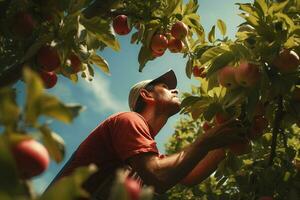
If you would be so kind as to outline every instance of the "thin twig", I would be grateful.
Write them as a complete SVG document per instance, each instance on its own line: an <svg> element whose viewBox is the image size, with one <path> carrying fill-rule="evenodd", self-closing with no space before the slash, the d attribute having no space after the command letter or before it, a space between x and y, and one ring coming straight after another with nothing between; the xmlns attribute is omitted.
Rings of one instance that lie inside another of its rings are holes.
<svg viewBox="0 0 300 200"><path fill-rule="evenodd" d="M282 119L283 115L283 101L282 96L279 96L278 99L277 105L277 109L275 115L274 122L273 120L273 125L272 138L271 151L269 159L269 166L271 166L273 165L273 161L276 156L276 150L277 140L277 136L279 132L280 127L280 123Z"/></svg>

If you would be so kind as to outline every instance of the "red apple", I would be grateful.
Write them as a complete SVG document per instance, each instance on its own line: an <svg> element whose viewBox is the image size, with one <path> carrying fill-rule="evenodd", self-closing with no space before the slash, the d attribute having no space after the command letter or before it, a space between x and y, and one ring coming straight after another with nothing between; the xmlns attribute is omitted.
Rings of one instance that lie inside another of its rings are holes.
<svg viewBox="0 0 300 200"><path fill-rule="evenodd" d="M43 81L45 88L49 89L50 88L54 87L56 85L57 81L57 76L55 72L52 72L42 71L41 70L40 75Z"/></svg>
<svg viewBox="0 0 300 200"><path fill-rule="evenodd" d="M168 41L166 37L167 36L165 36L161 34L157 34L153 36L151 42L150 46L153 52L160 54L165 51L168 46Z"/></svg>
<svg viewBox="0 0 300 200"><path fill-rule="evenodd" d="M247 153L251 152L251 143L247 140L245 140L245 141L237 143L232 143L234 144L229 145L229 149L233 154L238 156L239 155L247 154Z"/></svg>
<svg viewBox="0 0 300 200"><path fill-rule="evenodd" d="M162 56L165 52L166 51L160 52L156 52L152 50L151 52L153 57L158 57Z"/></svg>
<svg viewBox="0 0 300 200"><path fill-rule="evenodd" d="M239 66L235 69L235 78L237 83L242 86L247 87L251 87L255 85L258 81L260 77L260 74L258 66L255 65L246 61L241 61Z"/></svg>
<svg viewBox="0 0 300 200"><path fill-rule="evenodd" d="M202 126L202 127L204 131L205 132L206 132L212 128L212 125L207 121L205 121Z"/></svg>
<svg viewBox="0 0 300 200"><path fill-rule="evenodd" d="M221 124L229 120L230 118L230 116L224 113L216 113L215 118L214 120L217 125Z"/></svg>
<svg viewBox="0 0 300 200"><path fill-rule="evenodd" d="M231 66L226 66L222 68L218 71L218 72L217 76L219 84L229 89L233 89L237 87L238 85L235 79L235 68Z"/></svg>
<svg viewBox="0 0 300 200"><path fill-rule="evenodd" d="M60 65L60 59L58 53L54 47L48 46L43 46L38 50L37 55L37 64L44 70L49 72L52 71L56 70Z"/></svg>
<svg viewBox="0 0 300 200"><path fill-rule="evenodd" d="M262 136L264 132L263 131L267 128L268 124L268 121L264 116L260 115L261 116L257 115L259 116L255 116L253 121L248 134L249 138L249 139L253 140L257 139Z"/></svg>
<svg viewBox="0 0 300 200"><path fill-rule="evenodd" d="M27 139L29 140L24 140L12 146L12 152L16 162L17 168L20 174L21 178L28 179L38 175L45 171L48 167L50 160L48 152L44 146L38 142L32 139Z"/></svg>
<svg viewBox="0 0 300 200"><path fill-rule="evenodd" d="M177 22L173 24L171 29L171 33L173 37L180 40L184 39L187 36L188 30L187 24L186 26L183 22L179 21L177 21Z"/></svg>
<svg viewBox="0 0 300 200"><path fill-rule="evenodd" d="M204 67L200 67L196 65L196 66L193 67L193 73L194 77L200 77L202 73L205 69Z"/></svg>
<svg viewBox="0 0 300 200"><path fill-rule="evenodd" d="M181 52L184 46L184 43L180 40L173 38L171 38L168 42L168 50L169 48L170 52L175 53Z"/></svg>
<svg viewBox="0 0 300 200"><path fill-rule="evenodd" d="M15 34L21 37L27 37L31 35L33 31L36 26L36 23L32 17L33 16L29 13L25 11L21 11L17 13L16 13L14 17L13 25L12 29Z"/></svg>
<svg viewBox="0 0 300 200"><path fill-rule="evenodd" d="M124 35L128 34L131 30L131 29L128 25L128 19L126 15L120 15L116 16L113 20L113 28L116 33L120 35Z"/></svg>
<svg viewBox="0 0 300 200"><path fill-rule="evenodd" d="M259 200L273 200L273 197L269 196L263 196L258 199Z"/></svg>
<svg viewBox="0 0 300 200"><path fill-rule="evenodd" d="M290 73L295 71L298 67L300 63L300 61L299 57L296 52L295 52L291 50L285 49L281 51L278 56L274 59L273 64L281 73Z"/></svg>
<svg viewBox="0 0 300 200"><path fill-rule="evenodd" d="M69 58L71 62L72 72L74 73L78 73L81 69L81 61L77 55L73 53L71 53L71 56L70 54Z"/></svg>
<svg viewBox="0 0 300 200"><path fill-rule="evenodd" d="M129 200L139 200L141 192L141 187L139 183L135 180L131 178L126 178L124 183L125 187L126 190L129 197Z"/></svg>

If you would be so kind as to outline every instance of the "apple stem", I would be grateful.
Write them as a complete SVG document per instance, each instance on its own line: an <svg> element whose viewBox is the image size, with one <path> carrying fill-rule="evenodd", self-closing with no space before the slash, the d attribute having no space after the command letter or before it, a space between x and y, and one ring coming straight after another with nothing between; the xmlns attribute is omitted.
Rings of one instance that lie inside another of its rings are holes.
<svg viewBox="0 0 300 200"><path fill-rule="evenodd" d="M269 166L271 166L273 165L273 161L276 155L276 154L277 136L279 132L280 128L280 123L282 119L283 115L283 103L282 96L279 96L278 99L277 105L277 109L275 115L274 122L273 120L273 125L272 138L271 151L269 159Z"/></svg>

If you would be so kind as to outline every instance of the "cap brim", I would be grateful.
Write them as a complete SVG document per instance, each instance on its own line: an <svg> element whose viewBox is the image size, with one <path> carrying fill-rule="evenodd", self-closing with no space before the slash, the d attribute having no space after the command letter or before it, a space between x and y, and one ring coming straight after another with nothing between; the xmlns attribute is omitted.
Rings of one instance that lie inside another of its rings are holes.
<svg viewBox="0 0 300 200"><path fill-rule="evenodd" d="M173 70L172 69L170 70L157 78L151 81L149 84L154 83L165 83L169 88L170 89L175 89L177 85L177 79L175 74Z"/></svg>

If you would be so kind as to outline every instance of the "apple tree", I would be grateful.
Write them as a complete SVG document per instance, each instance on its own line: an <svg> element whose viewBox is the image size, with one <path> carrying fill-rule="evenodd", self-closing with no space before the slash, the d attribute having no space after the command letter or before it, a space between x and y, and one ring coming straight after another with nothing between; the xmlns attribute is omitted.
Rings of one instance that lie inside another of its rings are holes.
<svg viewBox="0 0 300 200"><path fill-rule="evenodd" d="M133 0L50 0L43 1L33 0L0 0L0 7L0 121L0 199L71 199L90 196L79 186L89 175L97 170L95 166L78 169L73 175L60 181L42 196L36 196L34 190L30 184L31 178L44 172L48 166L51 159L59 163L64 159L65 146L62 138L51 130L51 125L44 118L50 118L70 124L83 108L82 106L62 102L56 97L48 94L44 89L49 89L55 87L62 76L75 83L81 78L91 82L95 75L94 70L98 66L105 74L110 75L109 64L100 54L106 48L110 48L117 52L121 49L118 37L132 32L130 43L140 45L138 60L140 64L139 71L143 69L147 62L162 56L167 49L173 53L180 53L184 56L188 56L193 35L203 41L204 31L199 21L200 17L196 14L198 6L197 1L190 0L186 5L180 0L155 0L151 1ZM151 198L151 189L145 190L139 189L133 181L124 179L120 173L114 192L114 199L124 199L127 190L132 199L138 199L136 193L141 193L141 199ZM24 105L18 105L16 98L18 94L16 87L18 80L25 83L26 93Z"/></svg>
<svg viewBox="0 0 300 200"><path fill-rule="evenodd" d="M216 40L214 25L207 36L208 41L203 43L191 42L192 47L187 65L187 73L188 77L192 76L200 81L200 86L194 86L191 93L185 93L181 113L186 114L178 123L176 129L167 146L167 152L171 153L179 150L194 140L197 135L206 133L209 128L234 118L238 119L243 123L245 141L230 145L225 149L227 157L219 164L215 173L200 184L190 188L179 185L173 188L168 195L170 199L207 199L211 200L222 199L281 199L297 200L300 196L300 172L299 167L300 153L299 104L298 93L299 89L300 39L300 4L297 0L284 1L254 0L253 3L236 4L242 12L238 15L245 20L239 25L235 40L227 39L226 34L226 24L220 20L216 21L222 37Z"/></svg>

